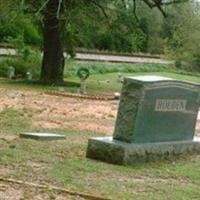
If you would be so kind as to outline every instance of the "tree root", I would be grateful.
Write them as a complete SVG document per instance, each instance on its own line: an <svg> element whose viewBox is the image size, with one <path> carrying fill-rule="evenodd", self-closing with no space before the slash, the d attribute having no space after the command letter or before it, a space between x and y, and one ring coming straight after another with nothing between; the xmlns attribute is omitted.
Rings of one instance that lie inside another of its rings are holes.
<svg viewBox="0 0 200 200"><path fill-rule="evenodd" d="M117 96L110 96L112 95L108 96L109 95L105 96L94 96L88 95L76 94L63 92L51 91L47 91L44 93L48 95L59 96L74 98L78 98L85 99L93 100L108 101L118 100L120 98Z"/></svg>
<svg viewBox="0 0 200 200"><path fill-rule="evenodd" d="M51 190L60 192L69 194L69 195L82 197L89 200L111 200L111 199L98 196L97 196L93 194L85 193L81 193L73 191L71 191L67 189L63 188L50 185L39 184L35 183L29 182L7 178L0 177L0 181L5 182L16 184L28 186L37 188L42 189Z"/></svg>

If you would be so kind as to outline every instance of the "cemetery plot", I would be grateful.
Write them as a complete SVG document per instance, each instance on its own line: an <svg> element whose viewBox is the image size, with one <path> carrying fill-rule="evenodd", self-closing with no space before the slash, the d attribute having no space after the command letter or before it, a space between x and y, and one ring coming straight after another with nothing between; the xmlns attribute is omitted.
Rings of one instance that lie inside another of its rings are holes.
<svg viewBox="0 0 200 200"><path fill-rule="evenodd" d="M117 111L118 101L99 101L83 99L75 98L70 98L59 96L53 96L47 95L43 93L34 91L6 89L0 89L1 94L0 97L0 112L6 109L17 110L23 115L28 117L31 124L35 127L43 129L62 129L67 128L92 131L109 134L113 133L114 121Z"/></svg>
<svg viewBox="0 0 200 200"><path fill-rule="evenodd" d="M112 137L98 138L93 138L89 140L87 155L88 157L102 160L113 163L122 164L132 164L138 161L145 161L165 158L185 153L200 153L200 138L194 138L195 130L200 102L200 85L187 82L179 81L168 78L156 76L142 76L140 77L131 77L125 78L123 86L113 138Z"/></svg>
<svg viewBox="0 0 200 200"><path fill-rule="evenodd" d="M164 193L169 194L169 199L179 199L183 194L188 200L192 198L190 190L198 191L194 194L199 196L199 180L198 176L199 156L177 161L174 165L170 162L136 166L131 168L111 165L85 158L88 138L101 135L106 136L112 134L118 107L118 102L85 100L58 97L46 95L41 92L8 89L0 89L0 152L0 177L9 178L41 184L48 184L61 187L78 192L89 193L107 198L116 199L146 199L147 195L153 198L162 199ZM0 181L0 197L9 195L21 199L42 199L46 200L55 199L78 199L78 197L44 190L40 191L32 188ZM64 133L66 140L46 141L42 141L28 140L19 138L17 133L27 131L35 131L42 130L48 132L52 132ZM173 184L173 188L169 185Z"/></svg>

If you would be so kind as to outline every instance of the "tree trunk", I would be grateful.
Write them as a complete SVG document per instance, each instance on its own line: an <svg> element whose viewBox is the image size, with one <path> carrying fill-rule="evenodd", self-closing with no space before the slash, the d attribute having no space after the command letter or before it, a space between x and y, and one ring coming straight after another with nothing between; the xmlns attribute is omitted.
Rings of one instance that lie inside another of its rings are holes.
<svg viewBox="0 0 200 200"><path fill-rule="evenodd" d="M43 57L41 73L40 80L41 82L51 84L56 84L61 83L63 82L63 78L64 68L65 61L63 53L63 44L62 42L60 22L58 18L57 17L57 12L58 8L59 0L50 0L47 5L44 15L43 22L44 25L43 30L43 41L44 39L43 48Z"/></svg>

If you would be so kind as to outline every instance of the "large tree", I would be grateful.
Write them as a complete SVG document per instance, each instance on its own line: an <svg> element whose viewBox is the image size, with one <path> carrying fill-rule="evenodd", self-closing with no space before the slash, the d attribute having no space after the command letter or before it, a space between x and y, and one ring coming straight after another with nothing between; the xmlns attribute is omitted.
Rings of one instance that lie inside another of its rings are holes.
<svg viewBox="0 0 200 200"><path fill-rule="evenodd" d="M81 12L92 17L98 13L96 12L100 12L109 20L109 9L117 13L116 5L120 4L124 5L124 9L131 6L136 19L137 19L137 4L142 2L146 4L149 8L158 8L165 17L166 15L164 8L165 4L166 5L183 2L189 0L122 0L59 0L21 0L20 7L21 11L31 13L38 17L41 21L43 38L43 56L41 72L40 81L46 83L53 83L55 84L63 82L63 76L65 61L64 54L64 50L71 54L73 53L72 49L74 45L73 44L73 32L70 31L70 27L74 21L70 20L74 17L73 16L78 14ZM0 0L1 1L8 2L8 0ZM20 2L16 0L13 0L13 6L15 1Z"/></svg>

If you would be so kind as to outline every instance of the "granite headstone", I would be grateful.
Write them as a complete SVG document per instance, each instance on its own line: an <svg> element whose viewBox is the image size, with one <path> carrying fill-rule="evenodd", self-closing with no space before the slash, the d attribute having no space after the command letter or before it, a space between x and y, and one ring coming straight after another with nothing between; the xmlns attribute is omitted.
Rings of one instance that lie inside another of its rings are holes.
<svg viewBox="0 0 200 200"><path fill-rule="evenodd" d="M87 153L87 157L98 159L113 163L124 164L130 164L138 160L146 160L157 159L173 155L177 155L190 152L200 152L200 139L194 136L198 111L200 104L200 85L184 81L179 81L174 79L157 76L141 76L139 77L128 77L124 79L122 91L117 118L113 137L95 138L91 138L89 141Z"/></svg>

